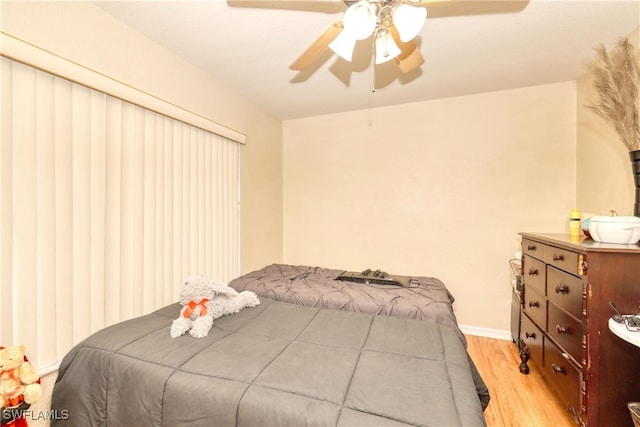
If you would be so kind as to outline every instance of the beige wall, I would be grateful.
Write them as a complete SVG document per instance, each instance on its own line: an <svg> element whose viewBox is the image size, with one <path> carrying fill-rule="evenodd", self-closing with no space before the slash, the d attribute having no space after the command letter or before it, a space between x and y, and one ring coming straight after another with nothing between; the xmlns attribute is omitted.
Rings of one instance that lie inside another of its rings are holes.
<svg viewBox="0 0 640 427"><path fill-rule="evenodd" d="M576 86L574 81L536 87L286 121L284 127L284 257L286 263L316 265L353 270L376 267L395 274L431 275L442 279L456 297L455 309L460 324L502 331L509 330L510 289L508 261L518 249L518 231L562 232L568 229L567 217L575 202L576 180Z"/></svg>
<svg viewBox="0 0 640 427"><path fill-rule="evenodd" d="M246 99L234 93L222 83L137 33L94 5L82 2L12 2L2 1L0 13L2 31L108 76L199 114L247 135L247 144L241 148L242 250L241 265L244 272L282 260L282 123L259 110Z"/></svg>
<svg viewBox="0 0 640 427"><path fill-rule="evenodd" d="M588 106L597 100L597 94L592 83L592 76L587 73L577 81L578 88L577 109L578 113L577 154L578 158L577 181L577 203L584 212L607 215L611 209L616 210L619 215L633 215L633 206L635 202L634 193L635 189L629 156L626 147L619 139L612 126L590 110ZM640 29L636 29L629 37L636 46L640 46Z"/></svg>

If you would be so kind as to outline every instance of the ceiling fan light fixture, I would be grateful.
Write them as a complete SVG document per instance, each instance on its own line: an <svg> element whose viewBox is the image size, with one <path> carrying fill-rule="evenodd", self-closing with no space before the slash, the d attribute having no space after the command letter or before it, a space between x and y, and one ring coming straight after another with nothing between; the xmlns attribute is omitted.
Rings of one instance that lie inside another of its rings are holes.
<svg viewBox="0 0 640 427"><path fill-rule="evenodd" d="M377 22L375 6L367 0L362 0L350 6L345 12L343 22L344 28L344 32L350 33L355 40L363 40L369 37L374 31L377 25Z"/></svg>
<svg viewBox="0 0 640 427"><path fill-rule="evenodd" d="M389 31L384 30L379 32L376 36L375 45L375 64L381 64L386 62L396 57L401 54L401 50L394 41L392 36Z"/></svg>
<svg viewBox="0 0 640 427"><path fill-rule="evenodd" d="M331 50L345 60L350 62L352 59L353 51L355 47L356 40L351 34L346 31L342 31L328 46Z"/></svg>
<svg viewBox="0 0 640 427"><path fill-rule="evenodd" d="M427 10L423 7L417 7L402 3L395 8L392 15L393 22L398 31L401 41L407 42L416 37L424 25L427 15Z"/></svg>

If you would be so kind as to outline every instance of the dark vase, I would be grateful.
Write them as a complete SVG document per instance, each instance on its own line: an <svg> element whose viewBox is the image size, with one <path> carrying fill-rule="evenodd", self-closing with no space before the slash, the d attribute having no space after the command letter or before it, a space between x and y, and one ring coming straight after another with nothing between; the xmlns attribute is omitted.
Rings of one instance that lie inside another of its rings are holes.
<svg viewBox="0 0 640 427"><path fill-rule="evenodd" d="M635 195L634 216L640 216L640 150L630 151L629 153L632 164L632 170L634 175L635 189Z"/></svg>

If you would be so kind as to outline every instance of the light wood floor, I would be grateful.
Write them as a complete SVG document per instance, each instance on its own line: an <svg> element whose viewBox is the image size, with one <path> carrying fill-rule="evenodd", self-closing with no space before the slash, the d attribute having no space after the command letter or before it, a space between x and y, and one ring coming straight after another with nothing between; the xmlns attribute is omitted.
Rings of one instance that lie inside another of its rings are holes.
<svg viewBox="0 0 640 427"><path fill-rule="evenodd" d="M530 373L526 375L521 374L518 369L520 362L517 346L510 341L467 335L468 345L468 351L477 367L489 390L491 398L490 402L484 413L488 427L508 426L537 427L552 426L557 427L568 426L575 426L566 409L558 401L552 389L540 375L539 371L530 363Z"/></svg>

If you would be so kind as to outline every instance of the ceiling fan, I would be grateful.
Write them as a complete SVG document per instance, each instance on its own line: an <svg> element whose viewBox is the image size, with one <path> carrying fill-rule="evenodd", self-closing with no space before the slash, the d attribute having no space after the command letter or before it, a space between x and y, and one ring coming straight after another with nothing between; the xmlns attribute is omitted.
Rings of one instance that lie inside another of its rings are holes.
<svg viewBox="0 0 640 427"><path fill-rule="evenodd" d="M364 40L373 36L373 47L376 64L380 64L394 59L402 73L408 73L425 63L414 39L420 31L423 26L427 16L427 4L446 2L452 0L343 0L347 8L342 19L335 22L310 45L289 67L291 70L302 71L314 63L330 49L344 59L350 62L355 45L358 40Z"/></svg>

